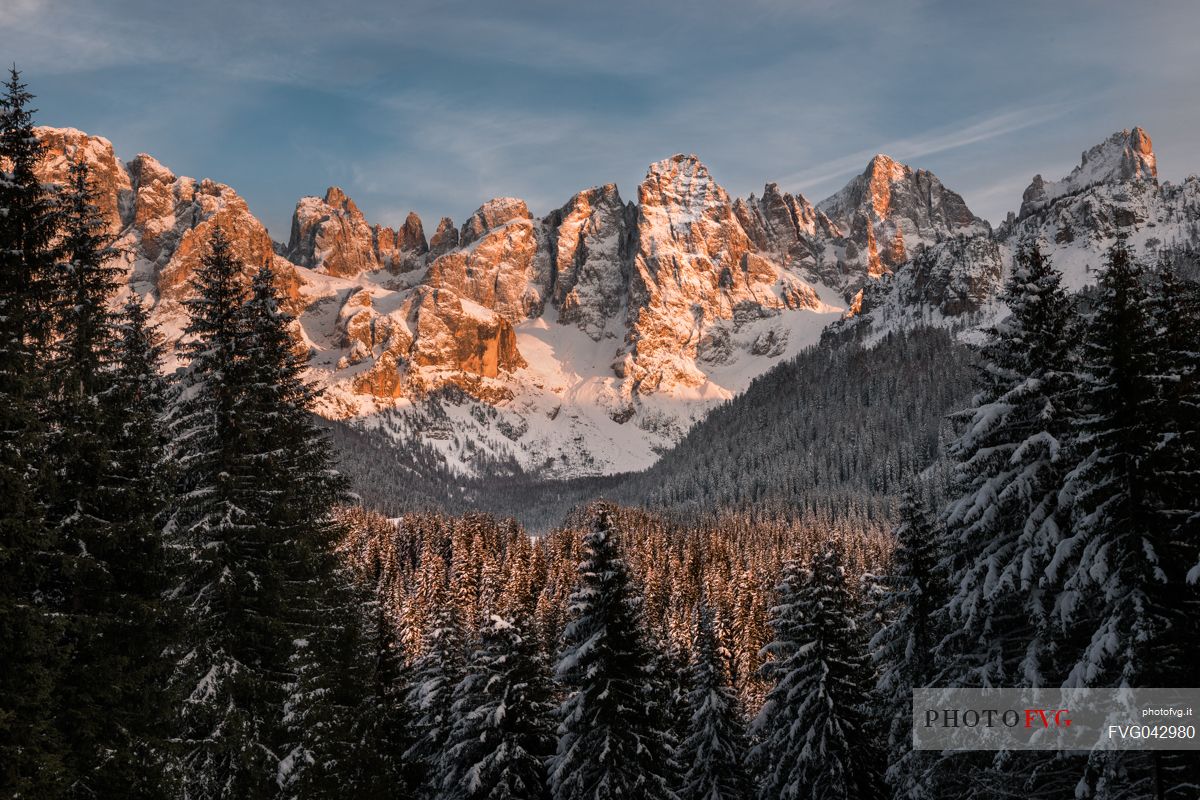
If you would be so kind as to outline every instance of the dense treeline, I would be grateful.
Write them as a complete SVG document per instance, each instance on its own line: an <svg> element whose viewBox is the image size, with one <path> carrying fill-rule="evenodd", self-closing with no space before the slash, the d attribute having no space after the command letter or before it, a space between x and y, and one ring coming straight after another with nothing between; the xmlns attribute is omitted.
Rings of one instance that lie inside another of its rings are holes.
<svg viewBox="0 0 1200 800"><path fill-rule="evenodd" d="M703 598L714 634L727 655L730 684L746 702L754 704L764 688L756 676L769 635L767 621L770 598L783 563L797 555L808 556L834 543L845 557L848 574L858 577L887 563L890 539L886 528L862 519L751 519L745 515L730 515L699 525L677 523L645 511L615 507L608 512L621 536L622 556L642 603L641 625L653 640L681 659L690 650L697 606ZM574 587L582 539L593 520L589 507L572 512L567 526L533 539L515 522L476 513L454 516L436 512L412 513L391 521L362 510L345 511L347 534L340 547L348 561L375 590L400 632L409 659L420 655L436 609L434 587L448 587L457 618L469 633L499 609L513 607L516 597L531 609L528 631L548 658L555 652L568 616L568 599Z"/></svg>

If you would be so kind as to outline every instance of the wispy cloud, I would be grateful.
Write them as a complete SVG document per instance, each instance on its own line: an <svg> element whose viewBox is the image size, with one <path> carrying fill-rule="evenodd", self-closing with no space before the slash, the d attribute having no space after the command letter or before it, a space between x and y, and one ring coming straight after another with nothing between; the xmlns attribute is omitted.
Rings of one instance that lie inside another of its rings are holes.
<svg viewBox="0 0 1200 800"><path fill-rule="evenodd" d="M882 153L902 162L906 162L985 142L1052 121L1068 113L1071 103L1047 105L1038 105L992 114L980 119L964 121L954 125L928 131L916 136L892 140L871 149L863 149L825 162L817 166L792 173L785 178L788 184L803 190L821 188L861 170L874 155Z"/></svg>

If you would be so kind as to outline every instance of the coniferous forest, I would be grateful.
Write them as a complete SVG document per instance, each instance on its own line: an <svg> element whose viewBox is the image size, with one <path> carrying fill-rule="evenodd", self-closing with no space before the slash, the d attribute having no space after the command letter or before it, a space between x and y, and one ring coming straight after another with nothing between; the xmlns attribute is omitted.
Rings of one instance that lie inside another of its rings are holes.
<svg viewBox="0 0 1200 800"><path fill-rule="evenodd" d="M167 344L138 299L117 303L121 276L86 163L76 162L67 185L41 184L31 95L14 67L0 102L0 794L16 798L412 798L422 800L941 800L965 798L1200 798L1200 760L1195 753L948 753L912 750L911 701L914 687L1200 687L1200 285L1166 261L1150 263L1120 240L1107 251L1094 292L1072 296L1036 240L1022 245L1002 294L1009 312L970 349L945 330L900 331L875 344L829 341L780 366L710 417L647 474L535 486L508 475L466 484L315 416L316 393L272 268L243 262L220 226L208 238L192 282L180 368L165 372Z"/></svg>

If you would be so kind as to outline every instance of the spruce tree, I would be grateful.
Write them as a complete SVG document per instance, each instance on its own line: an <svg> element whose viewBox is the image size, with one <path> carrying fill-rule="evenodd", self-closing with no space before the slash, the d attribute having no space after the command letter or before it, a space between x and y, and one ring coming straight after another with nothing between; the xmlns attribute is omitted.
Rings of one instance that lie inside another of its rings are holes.
<svg viewBox="0 0 1200 800"><path fill-rule="evenodd" d="M402 757L418 769L420 776L420 798L438 798L447 770L446 747L454 721L452 705L454 690L464 675L464 637L446 594L439 594L422 645L422 653L413 664L406 699L413 721L414 741Z"/></svg>
<svg viewBox="0 0 1200 800"><path fill-rule="evenodd" d="M949 663L943 679L951 684L973 686L1043 685L1055 682L1043 662L1048 646L1047 629L1052 595L1044 577L1062 535L1061 527L1070 511L1060 506L1059 491L1069 464L1064 456L1072 419L1074 361L1071 347L1076 327L1072 305L1061 285L1061 276L1034 243L1021 249L1003 297L1012 314L989 331L989 339L981 353L979 389L962 434L951 450L958 463L953 498L945 514L946 534L954 592L948 606L955 636L942 648Z"/></svg>
<svg viewBox="0 0 1200 800"><path fill-rule="evenodd" d="M363 614L359 637L362 680L356 683L361 695L353 718L353 753L351 766L345 773L356 797L368 800L415 796L420 778L418 767L404 758L413 743L413 726L405 696L407 673L396 625L376 591L361 607Z"/></svg>
<svg viewBox="0 0 1200 800"><path fill-rule="evenodd" d="M0 649L6 665L0 671L0 791L13 795L54 796L64 779L58 738L52 724L54 686L65 650L61 631L62 559L53 531L46 518L45 500L51 487L41 416L44 392L47 327L46 278L55 259L53 244L59 223L55 201L34 172L45 150L33 130L32 97L14 66L3 85L4 95L0 99L0 406L0 564Z"/></svg>
<svg viewBox="0 0 1200 800"><path fill-rule="evenodd" d="M929 755L912 751L912 689L930 686L936 673L934 647L942 637L941 612L946 596L938 538L928 518L928 513L914 491L909 488L901 499L899 523L894 531L896 545L888 575L875 577L872 582L874 606L872 613L877 629L868 646L877 670L875 689L877 715L887 731L888 767L885 776L895 799L918 800L929 797L926 772L932 761Z"/></svg>
<svg viewBox="0 0 1200 800"><path fill-rule="evenodd" d="M1123 240L1110 248L1084 345L1084 390L1076 451L1079 463L1069 476L1064 494L1074 499L1073 535L1060 546L1054 567L1063 587L1057 606L1069 642L1079 643L1067 683L1078 686L1194 686L1198 674L1194 648L1180 643L1197 614L1198 597L1187 571L1197 562L1200 544L1187 528L1193 496L1179 494L1180 483L1196 470L1195 454L1184 442L1195 421L1190 411L1178 417L1176 388L1185 385L1189 356L1170 355L1187 334L1172 334L1174 309L1156 319L1142 270ZM1146 784L1161 787L1159 796L1188 796L1198 776L1194 760L1167 753L1093 753L1082 785L1096 797L1116 797ZM1178 305L1164 294L1163 305Z"/></svg>
<svg viewBox="0 0 1200 800"><path fill-rule="evenodd" d="M1151 303L1155 329L1155 367L1158 386L1158 408L1156 414L1161 437L1155 452L1154 474L1160 504L1159 515L1164 526L1173 532L1177 558L1193 559L1187 579L1190 584L1200 584L1200 556L1195 552L1200 536L1200 494L1195 489L1200 483L1200 324L1200 283L1180 277L1171 264L1162 264L1158 274L1158 290ZM1193 651L1196 657L1187 659L1200 669L1200 651ZM1195 636L1186 636L1184 641L1200 644ZM1188 616L1195 622L1198 615L1193 613ZM1192 552L1188 552L1187 542L1191 542Z"/></svg>
<svg viewBox="0 0 1200 800"><path fill-rule="evenodd" d="M815 557L810 570L794 559L786 565L779 588L777 605L771 610L775 639L765 649L770 656L762 671L774 684L750 731L759 739L750 756L760 772L759 797L763 800L802 798L817 800L852 800L882 796L881 759L868 719L871 679L865 641L855 615L856 601L846 584L840 553L832 547Z"/></svg>
<svg viewBox="0 0 1200 800"><path fill-rule="evenodd" d="M105 565L111 593L105 606L112 649L121 653L105 710L114 732L110 762L92 778L98 795L112 795L119 786L125 797L178 797L170 772L172 711L166 687L172 667L162 654L176 640L178 621L174 606L163 599L174 578L161 526L169 504L173 466L167 455L166 411L170 386L162 375L163 339L136 295L130 297L116 321L117 333L113 369L107 389L100 399L109 424L108 463L102 493L111 524L111 549Z"/></svg>
<svg viewBox="0 0 1200 800"><path fill-rule="evenodd" d="M697 611L690 677L691 690L688 696L689 718L687 734L680 747L679 763L684 772L681 789L678 793L680 800L748 800L751 796L751 785L745 768L748 746L738 698L728 681L726 665L728 653L721 650L715 630L712 610L702 602Z"/></svg>
<svg viewBox="0 0 1200 800"><path fill-rule="evenodd" d="M58 727L69 755L66 771L74 793L85 794L94 783L93 764L107 764L106 754L113 751L115 728L107 711L112 699L109 691L121 671L122 643L112 640L109 603L116 593L107 571L115 536L102 486L109 471L108 441L112 422L100 397L108 387L115 350L116 332L108 302L117 290L117 269L96 204L87 164L81 161L71 163L67 190L62 194L60 260L45 276L47 315L55 336L49 346L50 364L46 386L47 453L55 478L46 516L69 567L69 581L64 583L63 610L71 656L60 677L56 692Z"/></svg>
<svg viewBox="0 0 1200 800"><path fill-rule="evenodd" d="M655 701L661 691L640 626L639 606L617 547L615 529L609 509L601 507L595 511L595 523L584 539L578 582L569 602L571 619L566 628L556 673L567 695L560 708L556 753L550 763L550 781L554 800L615 800L632 797L654 800L673 797L674 756L668 731L670 722Z"/></svg>
<svg viewBox="0 0 1200 800"><path fill-rule="evenodd" d="M183 603L187 625L173 680L182 694L181 721L182 773L186 798L264 798L274 794L283 736L279 714L284 702L290 644L281 616L281 576L272 561L279 544L264 515L278 488L265 481L262 464L270 459L261 449L260 432L250 426L260 420L242 411L248 406L245 365L239 355L244 344L242 265L221 228L216 227L194 277L195 296L185 302L190 317L184 354L188 360L182 392L172 417L173 450L180 467L179 500L168 527L183 555L184 579L174 593Z"/></svg>
<svg viewBox="0 0 1200 800"><path fill-rule="evenodd" d="M494 615L483 629L479 643L453 696L452 713L454 722L446 743L442 796L446 800L549 800L549 791L545 764L554 751L553 708L548 670L526 619L507 619Z"/></svg>
<svg viewBox="0 0 1200 800"><path fill-rule="evenodd" d="M121 274L85 161L71 164L69 185L63 195L61 260L48 279L51 317L56 333L51 349L48 443L56 480L48 515L72 568L65 608L72 654L57 687L58 724L69 753L67 768L75 795L85 796L119 791L128 796L168 796L164 781L164 699L158 690L164 677L161 657L167 624L161 597L168 584L162 540L155 525L166 504L162 420L164 385L158 374L161 350L139 304L128 305L124 322L111 308Z"/></svg>
<svg viewBox="0 0 1200 800"><path fill-rule="evenodd" d="M1174 633L1187 616L1186 571L1195 560L1195 542L1177 542L1161 503L1156 451L1166 435L1156 370L1156 330L1142 269L1123 241L1110 248L1085 341L1083 367L1085 378L1077 448L1080 461L1069 477L1066 492L1074 501L1073 535L1060 546L1055 567L1063 575L1063 590L1058 599L1059 613L1069 626L1083 630L1085 645L1076 657L1068 682L1078 686L1170 685L1190 667L1182 659Z"/></svg>

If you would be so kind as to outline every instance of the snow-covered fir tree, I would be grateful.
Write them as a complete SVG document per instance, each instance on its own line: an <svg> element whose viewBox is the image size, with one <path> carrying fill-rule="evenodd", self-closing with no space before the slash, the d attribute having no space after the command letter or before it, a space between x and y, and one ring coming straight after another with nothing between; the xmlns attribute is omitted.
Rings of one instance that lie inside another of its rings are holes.
<svg viewBox="0 0 1200 800"><path fill-rule="evenodd" d="M1085 647L1076 657L1068 680L1073 686L1162 685L1186 668L1174 643L1174 627L1184 620L1187 570L1195 562L1196 542L1175 541L1161 498L1159 482L1153 471L1157 449L1165 434L1156 375L1156 328L1142 269L1124 242L1110 248L1084 345L1084 385L1077 446L1080 461L1068 478L1066 493L1074 499L1073 535L1060 546L1054 570L1062 576L1063 590L1058 599L1058 612L1069 626L1086 627Z"/></svg>
<svg viewBox="0 0 1200 800"><path fill-rule="evenodd" d="M678 761L684 773L678 796L682 800L749 800L753 788L746 771L748 744L739 699L729 684L726 665L730 656L719 644L711 608L703 601L698 608L691 663L688 700L689 716L686 738L681 743Z"/></svg>
<svg viewBox="0 0 1200 800"><path fill-rule="evenodd" d="M1173 264L1165 263L1158 270L1156 291L1152 306L1156 344L1156 380L1158 384L1158 416L1161 438L1156 449L1153 468L1160 497L1162 522L1178 541L1200 541L1200 492L1195 491L1200 482L1200 324L1200 283L1182 278ZM1190 567L1187 579L1190 584L1200 584L1200 560ZM1193 650L1194 657L1184 657L1200 670L1200 650ZM1200 645L1196 636L1185 636L1185 640ZM1195 623L1200 614L1187 615Z"/></svg>
<svg viewBox="0 0 1200 800"><path fill-rule="evenodd" d="M298 797L325 795L345 787L338 775L351 764L354 717L359 696L355 683L358 676L358 597L350 585L350 575L333 550L342 534L334 516L334 507L342 498L345 483L335 471L329 443L315 423L311 410L317 394L304 378L307 358L290 334L295 320L281 309L273 269L263 265L252 278L249 296L239 310L238 320L242 333L242 389L237 408L238 417L252 433L259 482L267 489L257 513L269 533L269 563L279 594L277 614L290 644L289 671L292 675L283 715L284 737L277 782Z"/></svg>
<svg viewBox="0 0 1200 800"><path fill-rule="evenodd" d="M809 569L795 559L786 564L771 616L775 639L764 649L769 656L761 671L774 683L750 730L758 742L750 753L759 775L759 800L850 800L883 796L882 760L867 708L873 683L863 635L856 612L858 604L847 585L840 553L831 547L815 557Z"/></svg>
<svg viewBox="0 0 1200 800"><path fill-rule="evenodd" d="M898 523L894 531L896 545L888 574L870 577L872 614L876 630L869 643L869 651L876 667L874 714L887 731L887 781L896 800L921 800L932 797L927 771L933 762L929 755L912 751L912 689L931 685L936 669L933 648L940 641L942 632L941 612L946 592L939 542L926 509L915 491L909 488L901 499Z"/></svg>
<svg viewBox="0 0 1200 800"><path fill-rule="evenodd" d="M180 468L179 499L167 529L183 556L183 582L174 592L184 606L187 625L174 680L182 695L180 744L185 798L265 798L277 792L276 777L284 738L281 721L292 638L283 619L281 575L274 560L281 544L266 516L279 489L269 481L276 475L263 468L271 456L263 450L253 413L243 417L247 393L242 306L244 299L243 268L221 227L215 227L194 278L195 296L185 302L190 318L182 393L172 416L173 452Z"/></svg>
<svg viewBox="0 0 1200 800"><path fill-rule="evenodd" d="M34 172L45 151L33 128L32 96L14 66L4 83L0 104L0 288L0 649L4 656L0 682L0 792L14 796L54 796L64 780L59 741L52 724L54 685L63 656L60 608L62 566L53 532L45 517L45 502L51 483L45 457L45 439L40 417L46 386L46 279L56 258L52 244L58 230L56 201Z"/></svg>
<svg viewBox="0 0 1200 800"><path fill-rule="evenodd" d="M668 718L655 702L661 693L641 626L639 604L617 548L616 531L609 509L598 507L592 529L585 536L577 585L570 598L570 620L563 634L563 646L555 672L567 695L559 710L556 753L550 762L550 781L554 800L615 800L632 797L656 800L675 797L673 790L675 763Z"/></svg>
<svg viewBox="0 0 1200 800"><path fill-rule="evenodd" d="M166 505L162 418L164 385L158 374L160 351L140 306L131 305L124 320L111 307L121 274L86 162L77 161L70 166L70 181L62 195L60 262L48 278L51 316L56 334L52 344L49 400L50 456L56 477L48 516L73 567L65 609L70 628L71 657L56 687L61 709L56 717L68 752L67 771L76 794L164 793L166 699L161 687L166 674L161 656L168 621L161 595L168 585L163 543L155 524Z"/></svg>
<svg viewBox="0 0 1200 800"><path fill-rule="evenodd" d="M354 575L351 596L357 620L354 628L357 653L351 683L357 694L352 716L352 728L348 752L338 755L342 767L335 773L343 791L363 800L381 800L415 796L419 783L419 771L403 757L413 742L413 723L405 697L409 677L401 637L401 616L393 606L391 552L375 545L377 534L394 528L391 524L357 507L344 507L338 512L345 535L337 552ZM355 549L354 543L365 544L362 550Z"/></svg>
<svg viewBox="0 0 1200 800"><path fill-rule="evenodd" d="M1108 253L1084 344L1084 384L1076 452L1079 462L1067 479L1064 495L1074 500L1073 533L1059 546L1052 572L1063 586L1056 605L1068 642L1077 644L1066 683L1078 686L1194 686L1198 668L1190 647L1180 647L1180 635L1194 625L1198 597L1187 573L1200 554L1200 542L1178 527L1191 513L1179 508L1176 478L1196 469L1195 455L1180 449L1168 457L1182 425L1189 428L1191 420L1171 421L1166 399L1178 383L1162 374L1164 343L1159 334L1143 270L1124 242L1118 241ZM1167 754L1098 754L1092 756L1083 788L1097 798L1123 797L1140 786L1162 785L1163 796L1184 796L1195 787L1196 763Z"/></svg>
<svg viewBox="0 0 1200 800"><path fill-rule="evenodd" d="M171 782L170 765L173 712L166 689L172 664L162 654L174 639L178 622L175 605L164 601L164 594L171 588L173 574L161 526L171 495L172 465L167 454L166 412L170 387L160 371L164 347L158 328L150 323L146 309L135 295L129 298L116 322L117 332L113 373L102 400L116 426L110 428L108 472L103 490L110 519L120 522L112 528L111 554L106 567L111 587L121 587L109 600L111 635L123 653L108 709L120 735L106 771L112 781L98 790L101 795L119 785L128 797L176 797L177 789ZM101 772L93 763L93 775Z"/></svg>
<svg viewBox="0 0 1200 800"><path fill-rule="evenodd" d="M948 663L941 681L954 685L979 686L1043 685L1047 681L1042 661L1049 645L1046 628L1052 601L1043 576L1062 536L1061 527L1067 514L1058 501L1063 476L1069 467L1064 447L1072 422L1074 370L1072 343L1077 325L1072 304L1061 284L1061 277L1035 243L1022 248L1002 297L1012 313L988 332L989 340L980 353L979 391L970 410L963 414L966 426L951 452L959 464L945 521L952 596L948 605L954 636L942 647Z"/></svg>
<svg viewBox="0 0 1200 800"><path fill-rule="evenodd" d="M446 758L448 740L455 721L452 708L454 690L463 677L465 665L464 637L447 589L443 586L431 599L430 621L422 642L422 652L412 665L406 699L412 719L413 742L403 757L417 768L420 775L419 796L432 800L439 798L448 766Z"/></svg>
<svg viewBox="0 0 1200 800"><path fill-rule="evenodd" d="M506 618L494 615L481 631L480 640L453 695L452 714L454 722L446 743L441 797L445 800L544 800L550 796L545 765L555 746L553 709L548 668L526 618Z"/></svg>

